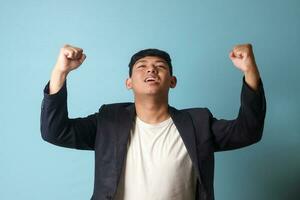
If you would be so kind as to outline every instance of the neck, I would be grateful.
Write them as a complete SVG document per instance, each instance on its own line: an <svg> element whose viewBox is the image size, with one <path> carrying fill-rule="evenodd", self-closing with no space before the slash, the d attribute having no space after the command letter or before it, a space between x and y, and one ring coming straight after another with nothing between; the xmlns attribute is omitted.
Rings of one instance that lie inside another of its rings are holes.
<svg viewBox="0 0 300 200"><path fill-rule="evenodd" d="M154 124L159 123L169 118L170 116L169 112L168 111L168 98L157 98L146 96L148 97L141 98L135 97L135 103L136 113L139 118L143 121L147 123Z"/></svg>

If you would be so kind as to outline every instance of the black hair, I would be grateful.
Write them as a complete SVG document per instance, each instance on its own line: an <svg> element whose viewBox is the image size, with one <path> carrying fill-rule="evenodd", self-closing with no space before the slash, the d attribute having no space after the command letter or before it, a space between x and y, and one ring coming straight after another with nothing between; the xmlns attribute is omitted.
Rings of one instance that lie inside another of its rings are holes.
<svg viewBox="0 0 300 200"><path fill-rule="evenodd" d="M133 66L136 62L138 60L144 57L149 56L155 56L161 58L166 61L169 67L169 70L171 77L173 73L172 67L170 55L166 52L165 51L153 48L148 48L150 49L145 49L138 52L133 55L130 60L129 65L129 76L130 78L132 74L132 70Z"/></svg>

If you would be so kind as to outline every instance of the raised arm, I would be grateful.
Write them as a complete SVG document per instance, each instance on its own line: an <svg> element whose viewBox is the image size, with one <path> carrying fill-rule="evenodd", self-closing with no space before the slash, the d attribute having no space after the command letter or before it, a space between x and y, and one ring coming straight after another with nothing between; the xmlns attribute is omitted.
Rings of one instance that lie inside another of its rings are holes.
<svg viewBox="0 0 300 200"><path fill-rule="evenodd" d="M67 93L66 80L68 73L77 68L82 64L86 57L81 48L74 47L66 44L60 51L56 64L52 71L51 78L44 90L44 97L42 102L41 115L41 130L42 138L46 141L56 145L65 147L90 150L94 149L94 142L97 126L97 121L98 113L82 118L69 119L67 105Z"/></svg>
<svg viewBox="0 0 300 200"><path fill-rule="evenodd" d="M266 109L266 102L263 85L254 57L254 55L251 44L244 44L235 46L229 55L234 65L244 73L241 95L241 104L237 118L233 120L215 119L210 112L210 122L216 145L216 151L230 150L250 145L260 140L263 132Z"/></svg>

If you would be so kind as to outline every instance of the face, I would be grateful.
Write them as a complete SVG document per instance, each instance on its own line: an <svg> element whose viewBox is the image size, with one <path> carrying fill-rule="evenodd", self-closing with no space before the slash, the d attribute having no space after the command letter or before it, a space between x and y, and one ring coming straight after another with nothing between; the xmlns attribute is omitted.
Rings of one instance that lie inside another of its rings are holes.
<svg viewBox="0 0 300 200"><path fill-rule="evenodd" d="M170 75L169 67L167 63L161 58L154 56L147 56L138 60L134 65L132 69L132 76L126 80L126 87L133 90L136 95L167 95L170 88L174 88L176 85L176 77Z"/></svg>

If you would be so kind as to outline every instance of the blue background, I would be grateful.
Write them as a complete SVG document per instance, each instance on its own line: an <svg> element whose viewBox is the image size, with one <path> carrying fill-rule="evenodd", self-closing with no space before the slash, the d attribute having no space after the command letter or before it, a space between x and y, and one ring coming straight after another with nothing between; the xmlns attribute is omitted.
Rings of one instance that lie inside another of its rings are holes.
<svg viewBox="0 0 300 200"><path fill-rule="evenodd" d="M160 0L146 1L130 0L126 1L116 0L95 1L89 0L17 1L1 1L0 10L0 96L0 200L41 200L90 199L93 188L94 162L93 152L68 149L54 146L43 141L40 135L40 108L43 95L42 91L49 78L60 48L66 43L82 47L87 55L87 59L81 67L68 76L68 97L69 117L86 116L97 111L101 104L133 100L131 91L126 90L124 83L128 73L127 65L132 54L141 49L152 47L167 50L173 59L174 72L178 79L178 85L170 94L170 104L178 108L193 107L208 107L217 118L233 119L237 116L243 74L233 66L228 56L231 49L235 44L252 43L264 85L268 104L264 135L261 142L243 149L216 154L215 185L216 200L267 200L300 199L300 130L299 115L300 89L298 79L300 72L299 66L300 26L300 1L294 0L279 1L255 0L236 0L218 1L198 0L182 1Z"/></svg>

